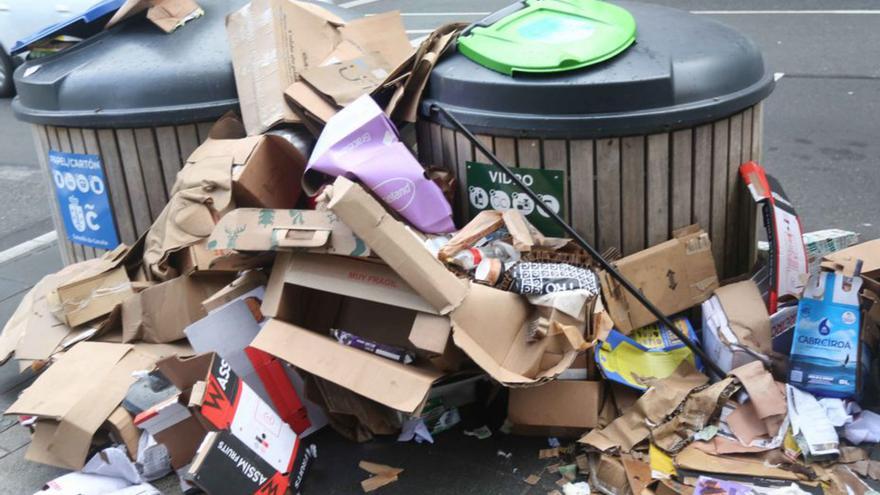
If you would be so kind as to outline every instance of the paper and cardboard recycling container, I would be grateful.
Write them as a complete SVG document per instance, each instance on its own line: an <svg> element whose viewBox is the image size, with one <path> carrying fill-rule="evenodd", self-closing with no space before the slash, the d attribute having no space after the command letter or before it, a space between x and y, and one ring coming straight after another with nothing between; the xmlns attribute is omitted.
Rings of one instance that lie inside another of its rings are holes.
<svg viewBox="0 0 880 495"><path fill-rule="evenodd" d="M444 106L504 162L524 169L519 171L550 206L558 209L582 235L602 250L617 248L624 256L669 239L674 230L697 222L710 234L719 274L730 276L748 271L754 255L756 220L754 205L737 172L740 163L761 158L763 102L775 85L757 46L737 31L708 18L665 7L631 2L574 2L547 0L517 3L470 26L432 72L422 101L417 131L421 162L451 168L458 178L457 217L459 223L484 208L518 207L537 225L555 233L529 199L506 182L453 126L430 108L434 103ZM574 7L590 7L582 13Z"/></svg>
<svg viewBox="0 0 880 495"><path fill-rule="evenodd" d="M120 242L130 245L146 231L165 206L179 169L194 149L205 140L212 123L226 111L239 108L225 25L225 16L246 4L248 0L199 0L205 14L167 35L143 16L130 19L57 54L29 61L18 68L14 76L18 94L12 105L18 119L32 123L39 156L47 175L53 204L52 213L63 258L66 264L98 256ZM327 6L345 19L353 16L332 6Z"/></svg>

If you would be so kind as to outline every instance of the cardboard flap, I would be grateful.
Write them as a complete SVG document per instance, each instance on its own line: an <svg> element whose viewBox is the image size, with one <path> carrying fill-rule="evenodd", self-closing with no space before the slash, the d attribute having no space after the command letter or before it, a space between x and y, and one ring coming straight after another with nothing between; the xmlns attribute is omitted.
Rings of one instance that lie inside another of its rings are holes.
<svg viewBox="0 0 880 495"><path fill-rule="evenodd" d="M434 381L442 377L441 373L399 363L339 344L331 339L305 329L273 319L269 321L251 345L308 372L330 381L399 411L413 413L422 405Z"/></svg>
<svg viewBox="0 0 880 495"><path fill-rule="evenodd" d="M454 343L459 347L484 370L500 382L511 385L526 385L554 377L569 367L578 353L572 350L564 353L555 365L545 370L538 369L551 344L568 341L563 334L529 343L526 337L530 308L525 299L514 293L497 290L474 283L463 303L451 313Z"/></svg>
<svg viewBox="0 0 880 495"><path fill-rule="evenodd" d="M251 155L256 146L266 137L262 136L250 136L238 139L208 139L193 151L187 159L187 164L196 164L207 159L214 158L230 158L233 165L243 165Z"/></svg>
<svg viewBox="0 0 880 495"><path fill-rule="evenodd" d="M508 413L508 420L517 425L552 426L582 428L593 428L598 426L599 413L602 408L603 382L576 380L556 380L539 386L526 388L514 388L510 390Z"/></svg>
<svg viewBox="0 0 880 495"><path fill-rule="evenodd" d="M468 290L467 282L459 279L431 254L419 238L402 223L394 219L373 197L357 184L343 177L339 177L334 183L329 207L335 213L374 251L400 275L406 282L441 314L446 314L462 302Z"/></svg>
<svg viewBox="0 0 880 495"><path fill-rule="evenodd" d="M772 350L771 343L771 328L769 316L757 285L751 279L718 288L715 292L723 309L731 330L742 343L765 354L770 354Z"/></svg>
<svg viewBox="0 0 880 495"><path fill-rule="evenodd" d="M133 349L130 345L93 342L81 342L64 354L38 378L31 386L24 390L17 400L6 410L5 414L29 415L60 420L86 394L103 378L108 376L117 363Z"/></svg>
<svg viewBox="0 0 880 495"><path fill-rule="evenodd" d="M681 236L623 258L616 263L618 271L633 283L655 306L666 314L673 314L701 303L707 299L719 285L709 238L705 232L688 227ZM656 321L656 318L606 272L601 272L600 277L603 294L609 314L619 330L625 334Z"/></svg>
<svg viewBox="0 0 880 495"><path fill-rule="evenodd" d="M273 227L273 235L277 240L279 247L286 248L313 248L325 245L329 240L331 233L330 229L313 229L305 227L293 226L281 226L277 227Z"/></svg>
<svg viewBox="0 0 880 495"><path fill-rule="evenodd" d="M835 264L846 266L854 264L856 260L862 260L863 263L861 275L870 278L880 278L880 239L869 241L829 254L824 257L823 267L835 268Z"/></svg>
<svg viewBox="0 0 880 495"><path fill-rule="evenodd" d="M92 441L92 437L123 400L129 388L135 381L134 372L151 369L156 360L153 356L135 350L128 353L101 379L92 381L90 389L81 395L76 403L65 413L51 442L50 449L56 457L66 464L72 466L81 466L85 463Z"/></svg>
<svg viewBox="0 0 880 495"><path fill-rule="evenodd" d="M427 313L436 313L435 309L419 295L396 273L386 265L354 258L340 257L303 253L293 253L286 261L286 269L282 269L284 283L291 284L331 293L410 309ZM265 314L274 315L278 314L274 308ZM276 264L285 260L278 259Z"/></svg>
<svg viewBox="0 0 880 495"><path fill-rule="evenodd" d="M699 472L746 476L764 478L770 478L797 481L798 477L795 473L778 468L771 467L760 458L715 456L705 453L695 447L691 446L686 448L674 458L675 465L681 468Z"/></svg>
<svg viewBox="0 0 880 495"><path fill-rule="evenodd" d="M214 357L214 353L206 353L187 358L181 358L177 356L171 356L161 360L156 363L157 369L176 387L181 390L186 390L200 380L205 380L210 369L211 363Z"/></svg>

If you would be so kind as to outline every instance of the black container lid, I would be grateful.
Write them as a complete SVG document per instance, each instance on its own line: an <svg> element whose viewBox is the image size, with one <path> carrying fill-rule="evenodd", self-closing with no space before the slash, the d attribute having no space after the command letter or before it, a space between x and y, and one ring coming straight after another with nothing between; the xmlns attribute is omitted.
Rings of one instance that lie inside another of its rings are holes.
<svg viewBox="0 0 880 495"><path fill-rule="evenodd" d="M443 106L474 132L510 136L589 138L645 134L698 125L731 115L756 103L768 96L774 87L773 75L765 67L761 53L754 43L736 30L707 18L670 8L627 1L613 2L628 10L635 18L637 27L636 44L609 61L586 68L549 75L517 75L512 77L490 70L451 50L436 66L430 77L421 107L422 115L443 124L443 117L429 109L435 103Z"/></svg>
<svg viewBox="0 0 880 495"><path fill-rule="evenodd" d="M16 70L15 81L18 94L12 105L18 119L39 124L81 127L132 127L183 124L215 119L230 109L238 109L238 102L225 25L226 16L246 4L248 0L198 0L206 15L189 22L170 34L164 33L142 15L98 34L69 49L54 55L29 61ZM352 14L331 4L316 1L344 19L353 18Z"/></svg>

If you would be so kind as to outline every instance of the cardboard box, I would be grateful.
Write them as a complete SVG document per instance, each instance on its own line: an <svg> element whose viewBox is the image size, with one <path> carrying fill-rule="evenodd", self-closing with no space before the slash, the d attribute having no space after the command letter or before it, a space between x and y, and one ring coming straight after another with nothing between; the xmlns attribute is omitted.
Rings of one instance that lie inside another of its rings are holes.
<svg viewBox="0 0 880 495"><path fill-rule="evenodd" d="M751 279L719 288L712 297L702 304L703 322L703 349L725 373L758 359L768 359L772 351L771 325L769 316L757 285Z"/></svg>
<svg viewBox="0 0 880 495"><path fill-rule="evenodd" d="M328 206L335 213L418 294L441 315L450 314L453 325L454 343L495 379L508 385L527 385L549 380L570 367L579 352L562 333L530 343L526 337L531 309L525 299L519 295L460 280L429 252L420 238L402 223L393 218L380 203L357 184L341 176L333 184ZM575 328L574 332L584 335L585 328ZM563 320L564 326L575 323Z"/></svg>
<svg viewBox="0 0 880 495"><path fill-rule="evenodd" d="M363 241L354 235L352 231L331 212L326 210L281 210L250 208L238 208L224 215L216 225L207 242L208 249L223 251L227 250L244 251L267 251L299 249L314 252L353 256L369 256L370 250Z"/></svg>
<svg viewBox="0 0 880 495"><path fill-rule="evenodd" d="M525 426L576 429L573 435L581 435L586 429L600 427L599 419L604 400L604 392L603 381L571 380L556 380L539 386L524 388L511 388L508 405L508 420L515 426Z"/></svg>
<svg viewBox="0 0 880 495"><path fill-rule="evenodd" d="M442 373L425 364L404 365L363 351L341 345L328 336L331 328L340 328L372 340L420 351L423 357L441 354L448 350L451 325L448 318L441 315L386 265L358 259L299 253L282 253L277 259L271 275L262 309L265 315L276 318L266 325L251 345L256 348L278 357L295 366L393 408L411 413L419 408L432 384ZM339 362L347 363L345 367L337 366Z"/></svg>
<svg viewBox="0 0 880 495"><path fill-rule="evenodd" d="M213 162L219 160L231 162L233 200L238 207L276 208L294 208L301 192L300 182L306 163L305 158L292 144L281 136L265 135L234 139L221 134L222 129L212 130L212 136L194 151L187 160L186 166L198 166L204 162Z"/></svg>
<svg viewBox="0 0 880 495"><path fill-rule="evenodd" d="M617 270L637 288L661 311L670 315L697 305L706 300L719 285L708 235L694 225L675 232L675 238L621 259L616 264ZM618 330L625 333L658 320L607 273L603 271L600 275L603 296L608 311Z"/></svg>
<svg viewBox="0 0 880 495"><path fill-rule="evenodd" d="M43 426L39 437L35 437L26 454L27 459L75 470L81 468L85 463L94 436L121 403L129 387L134 381L133 372L152 368L156 360L156 356L136 350L132 345L91 342L83 342L74 346L36 379L3 414L30 415L40 419Z"/></svg>
<svg viewBox="0 0 880 495"><path fill-rule="evenodd" d="M173 467L178 468L187 463L195 453L202 439L208 431L227 430L277 471L288 473L292 467L298 442L297 435L232 369L229 363L215 354L204 354L188 359L172 357L158 361L157 367L181 392L137 416L134 423L149 432L161 443L165 444L171 454ZM196 425L202 428L200 433Z"/></svg>
<svg viewBox="0 0 880 495"><path fill-rule="evenodd" d="M198 452L188 471L195 483L207 493L237 495L266 494L286 494L290 480L285 474L266 462L238 438L227 431L209 432L199 447Z"/></svg>
<svg viewBox="0 0 880 495"><path fill-rule="evenodd" d="M280 0L257 0L227 17L227 28L240 104L248 134L258 134L281 122L297 122L298 119L285 102L284 91L298 81L308 70L376 54L382 57L383 63L379 65L387 70L403 64L412 54L413 49L408 40L400 16L396 12L361 18L348 23L319 5L296 1ZM334 89L342 83L341 75L328 85L328 80L312 80L319 92L337 93ZM371 79L384 79L383 74L374 74Z"/></svg>

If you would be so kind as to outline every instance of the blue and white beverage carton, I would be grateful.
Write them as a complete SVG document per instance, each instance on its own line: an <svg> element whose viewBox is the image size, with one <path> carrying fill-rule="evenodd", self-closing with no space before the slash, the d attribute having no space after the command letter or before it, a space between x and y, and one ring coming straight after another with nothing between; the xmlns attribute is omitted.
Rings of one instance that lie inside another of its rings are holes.
<svg viewBox="0 0 880 495"><path fill-rule="evenodd" d="M863 281L859 276L851 277L851 287L844 288L845 277L841 273L823 272L811 277L799 305L790 357L789 383L818 396L850 398L858 395L859 356L861 323L858 293Z"/></svg>

